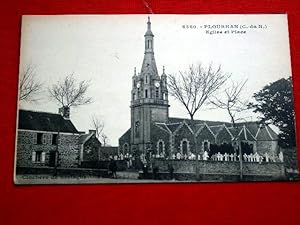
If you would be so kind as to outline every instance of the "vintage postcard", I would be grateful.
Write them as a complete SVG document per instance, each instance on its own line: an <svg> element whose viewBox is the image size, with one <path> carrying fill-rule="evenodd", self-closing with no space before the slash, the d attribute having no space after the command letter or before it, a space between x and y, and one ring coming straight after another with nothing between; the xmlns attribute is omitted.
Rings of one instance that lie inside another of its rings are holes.
<svg viewBox="0 0 300 225"><path fill-rule="evenodd" d="M17 123L14 179L16 184L89 183L123 183L241 181L297 180L298 176L290 53L287 14L250 14L244 15L83 15L23 16L22 22L19 83L19 103Z"/></svg>

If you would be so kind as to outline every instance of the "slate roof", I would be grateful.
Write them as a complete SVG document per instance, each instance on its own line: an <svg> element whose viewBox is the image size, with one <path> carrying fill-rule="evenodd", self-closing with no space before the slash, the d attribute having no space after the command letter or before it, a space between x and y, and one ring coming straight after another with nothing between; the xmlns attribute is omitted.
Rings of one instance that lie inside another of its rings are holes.
<svg viewBox="0 0 300 225"><path fill-rule="evenodd" d="M278 136L273 130L270 126L262 127L258 121L236 123L236 128L233 128L231 123L219 121L192 120L193 122L189 119L177 118L170 117L168 121L165 125L173 132L185 121L195 133L199 131L206 123L215 136L223 129L224 125L227 127L229 132L235 137L239 136L240 140L255 141L258 136L258 140L277 140ZM163 126L163 123L160 123L160 126ZM190 125L193 123L193 126Z"/></svg>
<svg viewBox="0 0 300 225"><path fill-rule="evenodd" d="M60 114L57 114L45 112L39 112L27 110L19 110L19 114L18 129L30 130L43 131L54 132L75 133L80 133L75 127L71 120L64 119Z"/></svg>
<svg viewBox="0 0 300 225"><path fill-rule="evenodd" d="M224 128L224 125L218 125L214 126L210 126L211 131L216 135Z"/></svg>
<svg viewBox="0 0 300 225"><path fill-rule="evenodd" d="M209 127L210 126L223 125L224 124L228 126L231 126L231 123L219 121L215 121L201 120L195 120L197 119L193 120L193 122L193 123L200 124L206 123ZM174 123L183 122L183 120L185 120L187 124L191 124L192 122L190 119L186 119L173 117L170 117L168 123Z"/></svg>
<svg viewBox="0 0 300 225"><path fill-rule="evenodd" d="M91 134L84 134L80 135L78 142L80 144L84 144L89 138L93 136L92 132Z"/></svg>

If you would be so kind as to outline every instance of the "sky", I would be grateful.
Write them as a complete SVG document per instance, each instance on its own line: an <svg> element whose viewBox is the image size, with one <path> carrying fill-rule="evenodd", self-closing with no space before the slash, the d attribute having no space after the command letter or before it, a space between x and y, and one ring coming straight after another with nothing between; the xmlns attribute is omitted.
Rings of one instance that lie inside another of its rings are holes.
<svg viewBox="0 0 300 225"><path fill-rule="evenodd" d="M147 15L59 15L54 16L23 16L22 23L20 63L20 72L29 65L33 66L38 79L43 85L43 90L39 93L39 102L20 102L19 107L25 109L57 113L60 105L50 99L46 89L72 72L78 81L89 80L91 85L86 94L94 99L91 104L71 109L71 119L78 130L87 131L92 128L91 118L96 117L102 120L105 125L104 131L108 137L111 145L118 146L118 138L130 127L130 102L131 80L135 66L140 72L144 54L144 36L147 26ZM154 37L154 50L157 67L160 75L164 65L167 74L176 74L187 69L189 65L200 63L205 66L211 63L216 67L220 65L225 73L231 74L231 80L238 82L248 79L242 95L243 99L251 99L252 95L268 84L281 78L291 76L291 69L287 18L286 14L278 14L266 15L150 15ZM195 119L226 121L231 121L225 110L204 108L195 114ZM177 117L188 118L188 114L180 103L173 98L169 96L169 113L171 117ZM248 120L257 120L257 115L248 111L242 116ZM221 33L210 34L206 32L217 32Z"/></svg>

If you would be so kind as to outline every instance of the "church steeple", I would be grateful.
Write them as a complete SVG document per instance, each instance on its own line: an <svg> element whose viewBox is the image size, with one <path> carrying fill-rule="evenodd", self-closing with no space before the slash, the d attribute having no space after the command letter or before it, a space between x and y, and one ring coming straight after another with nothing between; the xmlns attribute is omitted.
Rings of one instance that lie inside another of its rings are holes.
<svg viewBox="0 0 300 225"><path fill-rule="evenodd" d="M145 47L144 58L142 67L141 72L142 75L149 75L152 77L157 77L158 75L157 67L156 64L154 56L154 36L151 29L151 24L150 17L148 17L147 28L147 30L144 36L145 40Z"/></svg>
<svg viewBox="0 0 300 225"><path fill-rule="evenodd" d="M163 74L161 77L158 73L154 55L154 36L151 29L151 24L150 17L148 17L146 33L144 35L144 40L145 48L143 62L140 73L136 74L135 69L132 77L131 104L131 145L135 146L136 150L145 153L151 143L151 124L155 122L164 122L168 121L168 96L165 73L163 68Z"/></svg>

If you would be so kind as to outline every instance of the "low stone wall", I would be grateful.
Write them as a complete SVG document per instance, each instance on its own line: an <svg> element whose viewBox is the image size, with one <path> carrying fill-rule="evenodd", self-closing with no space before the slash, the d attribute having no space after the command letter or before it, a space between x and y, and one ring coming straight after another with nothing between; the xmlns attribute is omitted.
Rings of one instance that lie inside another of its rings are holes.
<svg viewBox="0 0 300 225"><path fill-rule="evenodd" d="M240 162L224 161L201 161L181 160L166 160L156 159L153 164L158 167L160 173L167 173L170 164L174 169L174 174L198 174L199 179L205 179L212 178L213 180L218 179L228 179L225 177L232 177L228 180L235 179L239 179L240 173ZM243 162L242 166L244 179L245 178L247 181L247 177L254 180L260 180L259 177L263 178L261 180L270 179L283 179L285 176L284 164L280 162L265 162L259 163L247 162Z"/></svg>
<svg viewBox="0 0 300 225"><path fill-rule="evenodd" d="M57 176L68 177L110 177L109 173L107 169L98 169L68 168L57 168ZM56 170L52 167L17 167L16 170L16 175L54 175L55 171Z"/></svg>
<svg viewBox="0 0 300 225"><path fill-rule="evenodd" d="M108 160L102 160L100 161L85 161L81 162L80 168L91 168L104 169L108 169L110 161ZM127 164L125 160L116 160L117 167L117 171L123 171L127 169Z"/></svg>

